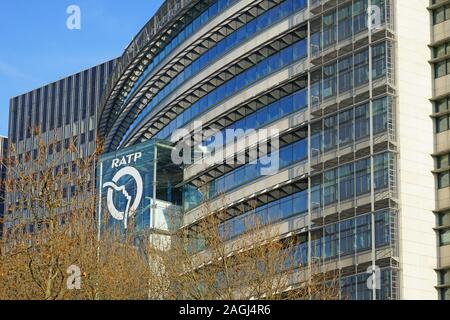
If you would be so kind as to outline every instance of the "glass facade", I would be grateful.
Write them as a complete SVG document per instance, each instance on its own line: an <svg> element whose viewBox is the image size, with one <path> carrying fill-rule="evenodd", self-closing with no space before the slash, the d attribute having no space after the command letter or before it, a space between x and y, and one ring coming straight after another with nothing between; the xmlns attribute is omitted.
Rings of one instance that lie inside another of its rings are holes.
<svg viewBox="0 0 450 320"><path fill-rule="evenodd" d="M207 150L200 160L205 160L209 154L254 132L280 121L283 125L280 134L281 148L258 152L256 157L247 155L244 163L203 164L198 170L187 163L183 168L184 177L177 183L186 231L194 233L205 203L214 205L224 197L229 215L224 215L219 230L224 241L238 241L245 232L253 230L255 218L265 226L287 223L290 227L295 221L304 226L294 230L296 245L291 254L298 266L308 265L308 256L325 264L358 258L358 264L340 277L341 299L372 299L373 291L367 287L368 274L358 266L373 264L371 251L385 254L381 273L382 288L376 290L376 299L394 299L398 297L396 285L398 260L394 256L397 247L396 168L397 155L395 131L396 102L392 66L394 52L386 24L392 25L392 2L383 0L361 0L343 1L325 6L322 2L312 1L312 8L322 7L307 15L307 0L284 0L256 8L230 19L228 29L217 35L221 22L204 39L203 44L193 43L191 48L182 49L180 45L220 12L214 4L174 35L169 44L158 49L146 69L133 82L131 90L120 102L122 108L129 103L130 115L116 123L117 133L107 133L113 149L131 145L137 148L147 140L166 141L178 128L191 128L194 121L208 119L202 125L218 132L188 146L193 153ZM369 4L378 6L381 12L379 29L371 31L374 37L370 43L367 12ZM167 61L172 69L178 58L184 60L159 83L159 77L150 78L150 74ZM205 244L193 234L190 247L195 254L205 249ZM151 216L137 214L139 230L151 227ZM202 72L221 59L229 66L210 72ZM267 175L267 168L274 157L280 165ZM267 34L267 41L256 48L255 37ZM252 210L241 211L247 201L259 204ZM236 1L228 1L223 8L232 8ZM234 53L242 49L242 57L235 58ZM234 150L233 158L245 151ZM173 61L166 60L173 55Z"/></svg>
<svg viewBox="0 0 450 320"><path fill-rule="evenodd" d="M99 219L107 224L108 228L117 228L121 230L131 228L137 233L150 229L157 229L167 231L174 229L181 202L181 192L176 187L182 180L182 171L180 167L172 164L170 160L172 146L152 140L143 144L123 149L119 151L103 155L99 161L100 165L97 174L97 188L102 204L98 211Z"/></svg>

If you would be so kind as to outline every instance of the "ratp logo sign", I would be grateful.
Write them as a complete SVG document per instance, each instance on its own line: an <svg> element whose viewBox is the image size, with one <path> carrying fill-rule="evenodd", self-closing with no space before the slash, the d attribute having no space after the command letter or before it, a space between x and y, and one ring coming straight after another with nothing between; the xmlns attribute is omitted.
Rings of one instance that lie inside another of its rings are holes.
<svg viewBox="0 0 450 320"><path fill-rule="evenodd" d="M154 151L153 145L145 145L136 150L136 148L126 149L102 156L100 160L99 185L99 189L101 202L99 208L100 212L99 216L107 214L113 219L111 223L120 223L124 229L128 228L130 218L134 216L141 216L148 205L145 200L151 195L152 176L153 168L152 164Z"/></svg>
<svg viewBox="0 0 450 320"><path fill-rule="evenodd" d="M139 171L132 167L123 167L120 171L119 170L113 178L112 181L104 183L103 188L108 188L107 195L107 203L108 209L113 218L117 220L123 221L126 230L128 223L128 219L137 209L142 199L143 193L143 181ZM134 179L137 186L135 198L132 204L132 198L127 191L125 185L118 186L117 184L121 178L126 176L130 176ZM125 196L126 200L126 204L125 209L121 211L117 209L114 203L114 192L121 192Z"/></svg>

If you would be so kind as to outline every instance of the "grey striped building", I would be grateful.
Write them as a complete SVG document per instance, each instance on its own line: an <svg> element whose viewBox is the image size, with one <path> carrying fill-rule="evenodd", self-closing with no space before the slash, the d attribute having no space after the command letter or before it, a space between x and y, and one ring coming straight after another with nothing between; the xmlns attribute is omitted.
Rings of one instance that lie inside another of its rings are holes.
<svg viewBox="0 0 450 320"><path fill-rule="evenodd" d="M6 178L6 168L4 160L6 159L8 152L8 141L7 137L4 137L0 136L0 239L2 239L3 235L3 218L5 211L5 195L4 182Z"/></svg>
<svg viewBox="0 0 450 320"><path fill-rule="evenodd" d="M9 126L10 145L14 150L20 164L25 159L36 159L38 155L37 141L43 141L51 145L48 151L50 155L65 152L72 143L77 145L77 156L64 155L64 163L60 165L69 167L74 160L88 156L95 151L97 120L97 108L106 82L114 67L115 60L111 60L31 91L10 99ZM16 213L5 219L6 228L10 227L18 217ZM15 194L8 194L7 204L14 204L17 200Z"/></svg>

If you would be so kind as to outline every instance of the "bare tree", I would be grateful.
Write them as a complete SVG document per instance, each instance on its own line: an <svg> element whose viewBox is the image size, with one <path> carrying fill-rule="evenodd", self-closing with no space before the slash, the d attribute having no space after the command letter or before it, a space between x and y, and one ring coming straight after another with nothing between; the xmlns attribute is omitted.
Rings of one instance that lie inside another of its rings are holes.
<svg viewBox="0 0 450 320"><path fill-rule="evenodd" d="M163 296L167 299L213 300L218 299L234 300L267 299L312 299L331 300L339 297L337 272L323 272L318 264L303 265L300 258L294 238L283 238L275 227L263 225L254 215L250 215L245 224L244 232L234 239L230 235L230 231L222 222L227 209L211 212L207 203L205 207L205 218L192 227L179 230L171 239L169 249L157 250L166 246L161 244L148 247L152 261L159 261L159 270L165 282L158 287L164 289Z"/></svg>
<svg viewBox="0 0 450 320"><path fill-rule="evenodd" d="M75 142L64 151L56 140L49 144L37 140L37 151L19 158L12 148L7 165L9 170L5 187L8 194L15 194L16 198L8 198L8 229L0 246L0 299L37 299L41 300L64 299L231 299L334 299L338 297L337 275L332 272L326 272L317 265L301 264L306 259L299 259L295 237L285 237L275 228L259 221L254 214L247 219L243 233L234 239L224 223L227 209L215 211L205 204L204 218L193 226L179 228L173 235L149 233L139 235L112 228L104 228L100 238L96 220L96 205L98 200L94 188L96 163L102 150L98 148L90 157L77 158ZM67 269L75 265L81 272L81 288L72 291L71 275ZM72 161L70 166L64 165L68 156ZM101 225L109 225L107 216Z"/></svg>

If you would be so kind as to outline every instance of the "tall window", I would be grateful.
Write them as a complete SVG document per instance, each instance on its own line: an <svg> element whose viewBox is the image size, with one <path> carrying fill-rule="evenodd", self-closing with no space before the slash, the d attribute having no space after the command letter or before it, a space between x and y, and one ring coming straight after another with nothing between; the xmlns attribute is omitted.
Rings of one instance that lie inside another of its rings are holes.
<svg viewBox="0 0 450 320"><path fill-rule="evenodd" d="M47 130L48 111L48 100L49 90L49 86L46 86L44 89L43 107L42 126L42 132L46 132Z"/></svg>
<svg viewBox="0 0 450 320"><path fill-rule="evenodd" d="M57 107L56 102L56 83L53 83L51 87L51 97L50 110L51 108L50 117L50 127L49 125L50 130L53 130L55 127L55 119Z"/></svg>
<svg viewBox="0 0 450 320"><path fill-rule="evenodd" d="M63 123L63 119L64 101L64 86L65 82L66 81L62 80L58 82L58 117L57 126L58 128L62 127Z"/></svg>
<svg viewBox="0 0 450 320"><path fill-rule="evenodd" d="M83 74L82 102L82 119L85 119L87 116L87 111L88 105L87 107L88 101L87 97L88 95L88 80L89 72L87 71L86 70Z"/></svg>
<svg viewBox="0 0 450 320"><path fill-rule="evenodd" d="M97 99L96 100L97 94L96 90L97 88L97 68L92 69L91 78L90 101L90 110L89 114L91 117L95 115L95 114Z"/></svg>
<svg viewBox="0 0 450 320"><path fill-rule="evenodd" d="M33 103L34 115L34 119L33 126L32 124L33 129L38 127L40 124L40 115L41 93L42 89L38 89L33 96Z"/></svg>
<svg viewBox="0 0 450 320"><path fill-rule="evenodd" d="M433 10L433 22L434 24L438 24L450 19L450 5L446 5Z"/></svg>
<svg viewBox="0 0 450 320"><path fill-rule="evenodd" d="M69 125L70 123L72 111L72 97L73 93L72 82L72 77L71 77L67 79L66 98L66 108L65 121L65 125Z"/></svg>
<svg viewBox="0 0 450 320"><path fill-rule="evenodd" d="M79 104L81 91L80 93L80 79L81 75L79 74L78 73L75 77L75 81L74 96L75 96L73 110L73 121L76 122L78 121L79 117L80 106Z"/></svg>

